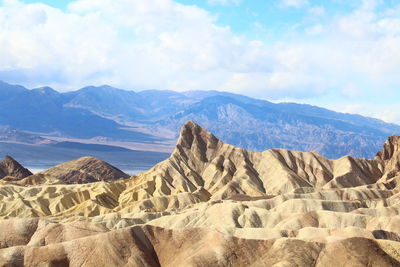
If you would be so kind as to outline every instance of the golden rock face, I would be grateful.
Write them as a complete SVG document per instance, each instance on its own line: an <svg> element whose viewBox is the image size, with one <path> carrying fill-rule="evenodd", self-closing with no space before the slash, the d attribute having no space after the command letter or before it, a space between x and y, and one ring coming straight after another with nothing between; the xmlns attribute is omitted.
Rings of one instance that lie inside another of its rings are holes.
<svg viewBox="0 0 400 267"><path fill-rule="evenodd" d="M124 178L123 173L96 159L84 158L57 166L40 174L17 180L2 181L0 191L0 229L7 229L0 232L0 265L13 264L63 266L243 266L247 265L262 266L400 266L400 146L399 137L390 137L374 160L345 157L335 160L330 160L312 152L301 152L276 149L260 152L252 152L223 143L210 133L192 121L183 126L176 148L169 158L145 172L127 179L103 179L107 177ZM86 180L90 176L101 182Z"/></svg>

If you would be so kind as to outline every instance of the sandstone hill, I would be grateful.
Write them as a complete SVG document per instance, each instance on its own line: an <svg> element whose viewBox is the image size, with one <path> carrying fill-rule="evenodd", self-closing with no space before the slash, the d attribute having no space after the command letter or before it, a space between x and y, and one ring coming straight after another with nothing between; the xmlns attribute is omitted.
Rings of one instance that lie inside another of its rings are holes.
<svg viewBox="0 0 400 267"><path fill-rule="evenodd" d="M10 156L6 156L3 161L0 162L0 180L5 178L9 180L17 179L21 179L31 175L33 174L27 169L22 166L15 160L11 157Z"/></svg>
<svg viewBox="0 0 400 267"><path fill-rule="evenodd" d="M127 179L76 184L67 184L77 180L72 172L68 179L59 178L77 164L66 163L63 168L45 171L45 179L37 179L34 185L18 185L14 182L5 182L0 188L0 229L8 229L0 232L0 265L51 266L400 266L400 136L390 137L373 160L359 159L346 156L336 160L327 159L316 153L275 149L262 152L253 152L226 144L195 123L189 121L182 128L176 148L169 158L145 172ZM50 184L52 179L57 179L57 184Z"/></svg>
<svg viewBox="0 0 400 267"><path fill-rule="evenodd" d="M111 181L128 178L129 176L117 168L99 159L92 157L82 157L53 167L49 169L28 177L18 182L22 185L29 185L49 183L80 184L102 181Z"/></svg>

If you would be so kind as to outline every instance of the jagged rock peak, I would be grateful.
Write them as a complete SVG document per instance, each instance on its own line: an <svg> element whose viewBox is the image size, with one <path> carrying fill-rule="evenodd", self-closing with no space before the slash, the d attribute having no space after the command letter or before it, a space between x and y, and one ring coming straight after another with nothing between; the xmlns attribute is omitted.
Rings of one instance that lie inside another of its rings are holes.
<svg viewBox="0 0 400 267"><path fill-rule="evenodd" d="M182 127L180 132L180 136L177 143L177 146L181 146L185 148L190 149L193 145L197 145L206 146L205 148L212 148L216 146L220 141L211 133L204 128L192 121L187 121Z"/></svg>
<svg viewBox="0 0 400 267"><path fill-rule="evenodd" d="M202 127L192 121L187 121L181 129L180 136L177 143L176 148L173 154L175 156L186 158L192 158L192 160L199 160L203 162L208 162L214 153L224 144L212 134Z"/></svg>
<svg viewBox="0 0 400 267"><path fill-rule="evenodd" d="M27 169L23 167L23 166L10 156L7 155L1 163L0 161L0 179L5 177L6 176L11 176L20 179L24 178L33 174Z"/></svg>
<svg viewBox="0 0 400 267"><path fill-rule="evenodd" d="M389 160L393 158L393 156L398 155L400 154L400 136L396 135L392 135L394 136L390 136L385 143L383 149L380 151L378 153L376 157L377 158L384 161Z"/></svg>

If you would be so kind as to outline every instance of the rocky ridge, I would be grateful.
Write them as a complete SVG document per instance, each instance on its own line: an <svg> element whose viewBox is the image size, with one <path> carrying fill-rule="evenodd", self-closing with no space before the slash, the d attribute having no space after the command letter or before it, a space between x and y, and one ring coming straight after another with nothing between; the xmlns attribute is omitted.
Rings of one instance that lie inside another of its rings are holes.
<svg viewBox="0 0 400 267"><path fill-rule="evenodd" d="M0 228L9 230L0 236L0 264L23 264L30 267L45 264L80 266L91 266L96 262L98 266L211 266L339 266L400 266L400 167L400 139L397 135L389 138L374 160L358 159L347 156L336 160L327 159L316 153L275 149L262 152L253 152L226 144L195 123L189 121L182 128L178 142L170 158L158 164L148 171L127 179L81 184L49 184L53 172L32 186L22 186L6 183L0 186L0 216L6 220L0 221Z"/></svg>

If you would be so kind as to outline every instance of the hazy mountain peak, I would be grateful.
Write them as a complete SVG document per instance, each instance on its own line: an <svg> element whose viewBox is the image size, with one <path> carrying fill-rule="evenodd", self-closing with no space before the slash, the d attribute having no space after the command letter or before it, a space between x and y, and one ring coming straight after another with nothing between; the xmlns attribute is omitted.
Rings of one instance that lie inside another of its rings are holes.
<svg viewBox="0 0 400 267"><path fill-rule="evenodd" d="M84 87L78 90L78 91L89 92L97 93L102 92L111 92L109 93L116 92L129 92L134 93L134 92L130 90L126 90L118 88L108 85L103 85L99 86L90 86Z"/></svg>
<svg viewBox="0 0 400 267"><path fill-rule="evenodd" d="M7 88L14 88L25 89L26 91L26 88L20 85L16 85L5 82L1 80L0 81L0 89Z"/></svg>
<svg viewBox="0 0 400 267"><path fill-rule="evenodd" d="M22 86L18 85L12 85L2 81L0 81L0 101L9 100L7 99L13 98L19 94L24 92L28 90Z"/></svg>
<svg viewBox="0 0 400 267"><path fill-rule="evenodd" d="M42 93L40 94L46 95L50 95L48 94L55 95L59 95L60 93L52 88L47 86L42 87L33 89L32 90L32 91Z"/></svg>

